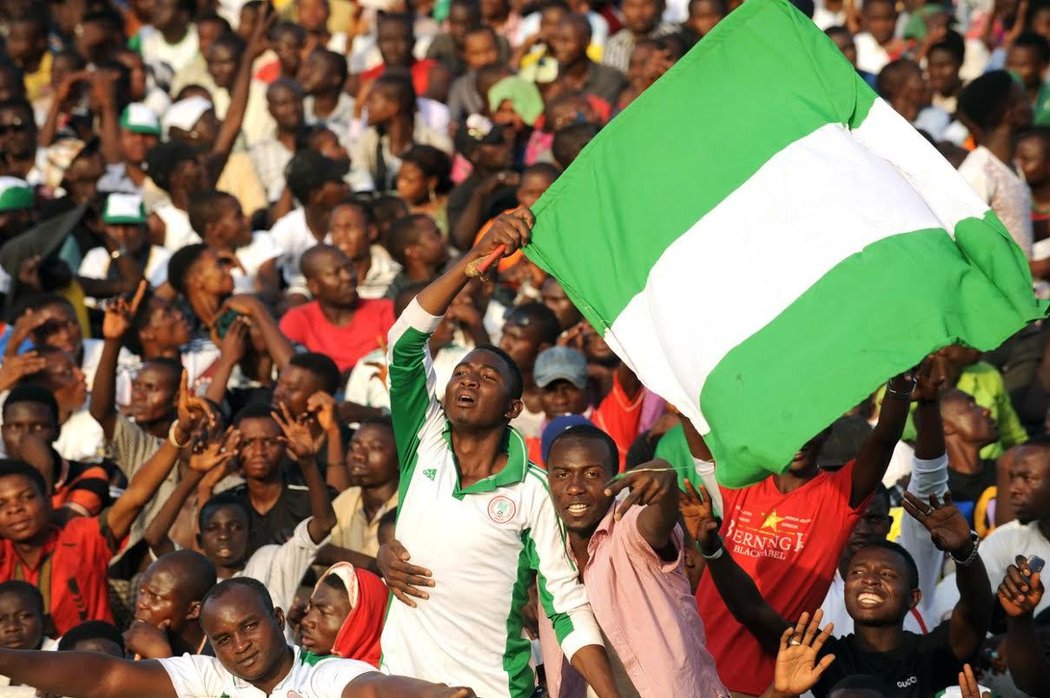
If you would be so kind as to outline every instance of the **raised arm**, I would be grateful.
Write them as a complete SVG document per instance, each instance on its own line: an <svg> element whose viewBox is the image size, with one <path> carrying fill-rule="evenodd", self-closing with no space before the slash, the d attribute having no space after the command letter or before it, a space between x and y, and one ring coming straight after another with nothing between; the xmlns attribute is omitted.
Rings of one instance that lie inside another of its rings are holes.
<svg viewBox="0 0 1050 698"><path fill-rule="evenodd" d="M1015 559L1015 565L1009 566L996 594L1007 615L1007 653L1009 670L1018 689L1032 695L1043 695L1047 687L1047 680L1050 675L1050 660L1038 638L1033 620L1034 611L1042 599L1044 591L1039 572L1032 573L1024 556L1018 555Z"/></svg>
<svg viewBox="0 0 1050 698"><path fill-rule="evenodd" d="M327 538L336 524L337 520L324 480L317 466L317 454L325 438L325 433L322 429L319 436L315 437L312 432L311 423L317 420L311 416L297 421L283 403L279 413L275 410L273 417L284 433L288 451L293 454L300 467L308 491L311 514L308 528L311 539L318 544ZM332 410L332 405L328 404L327 409Z"/></svg>
<svg viewBox="0 0 1050 698"><path fill-rule="evenodd" d="M10 677L12 684L24 684L53 695L69 695L87 698L177 698L177 694L165 669L157 661L142 661L134 662L96 653L76 652L54 652L0 649L0 674Z"/></svg>
<svg viewBox="0 0 1050 698"><path fill-rule="evenodd" d="M954 655L961 660L968 660L979 647L990 625L994 601L983 562L977 552L976 535L972 534L968 523L952 502L950 494L946 494L942 502L932 494L926 503L906 491L903 504L906 512L921 522L929 532L934 544L939 550L949 553L956 562L956 581L960 596L951 616L949 628L949 639Z"/></svg>
<svg viewBox="0 0 1050 698"><path fill-rule="evenodd" d="M901 374L888 381L885 396L882 402L878 423L864 441L858 454L853 470L850 506L856 508L873 492L882 479L889 464L895 447L901 437L909 412L912 395L916 388L916 381L907 374ZM928 364L918 371L928 370Z"/></svg>
<svg viewBox="0 0 1050 698"><path fill-rule="evenodd" d="M107 441L113 438L117 413L116 406L116 372L122 340L131 325L131 320L139 307L148 284L143 280L139 285L135 295L130 304L120 297L106 306L102 324L103 348L96 371L89 403L89 412L92 417L102 428Z"/></svg>
<svg viewBox="0 0 1050 698"><path fill-rule="evenodd" d="M656 554L666 560L673 560L677 554L672 543L671 534L678 520L679 506L679 493L676 474L670 463L661 459L656 459L624 474L621 478L612 480L605 491L606 496L614 496L627 487L631 491L618 506L614 516L619 521L631 506L640 505L646 507L638 516L637 523L638 531Z"/></svg>
<svg viewBox="0 0 1050 698"><path fill-rule="evenodd" d="M723 544L718 532L719 523L712 515L711 499L704 487L698 493L691 482L685 482L686 491L682 494L680 508L686 528L696 541L716 588L736 620L746 627L768 652L775 655L779 649L781 635L790 625L764 599L753 581L737 564Z"/></svg>

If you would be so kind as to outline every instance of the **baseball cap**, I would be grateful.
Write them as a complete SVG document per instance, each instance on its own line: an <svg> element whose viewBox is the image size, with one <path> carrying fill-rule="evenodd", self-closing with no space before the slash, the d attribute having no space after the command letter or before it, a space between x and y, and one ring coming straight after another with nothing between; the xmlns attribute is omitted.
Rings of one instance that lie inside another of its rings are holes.
<svg viewBox="0 0 1050 698"><path fill-rule="evenodd" d="M569 414L556 417L544 428L541 437L541 452L544 463L548 460L550 449L557 437L563 432L575 426L587 425L594 426L593 422L582 415L576 414Z"/></svg>
<svg viewBox="0 0 1050 698"><path fill-rule="evenodd" d="M499 81L489 90L488 97L490 109L494 113L499 110L502 103L506 100L510 101L514 110L525 123L531 126L535 125L536 121L544 112L544 103L541 95L534 83L519 76L509 76Z"/></svg>
<svg viewBox="0 0 1050 698"><path fill-rule="evenodd" d="M133 194L113 193L108 196L103 209L102 218L104 223L113 225L128 224L145 224L147 220L144 204L141 196Z"/></svg>
<svg viewBox="0 0 1050 698"><path fill-rule="evenodd" d="M165 113L161 122L165 136L169 136L171 128L178 128L184 131L191 131L203 115L213 107L212 102L202 96L194 96L179 101L171 105Z"/></svg>
<svg viewBox="0 0 1050 698"><path fill-rule="evenodd" d="M29 209L34 206L34 191L27 182L18 178L7 176L0 176L0 212Z"/></svg>
<svg viewBox="0 0 1050 698"><path fill-rule="evenodd" d="M130 103L123 111L120 117L119 124L122 129L139 134L160 136L161 132L160 122L154 111L142 103Z"/></svg>
<svg viewBox="0 0 1050 698"><path fill-rule="evenodd" d="M535 362L533 371L535 382L540 388L544 388L553 382L560 379L566 380L582 390L586 387L587 379L587 366L586 359L582 353L574 349L567 347L555 346L545 350L538 355Z"/></svg>

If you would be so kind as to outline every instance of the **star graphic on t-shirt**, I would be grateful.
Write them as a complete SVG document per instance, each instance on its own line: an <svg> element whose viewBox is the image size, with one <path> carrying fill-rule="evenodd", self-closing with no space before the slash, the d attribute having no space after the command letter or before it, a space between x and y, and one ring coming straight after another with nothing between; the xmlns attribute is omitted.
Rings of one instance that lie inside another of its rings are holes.
<svg viewBox="0 0 1050 698"><path fill-rule="evenodd" d="M768 528L776 534L778 524L786 518L778 516L775 510L766 517L760 528Z"/></svg>

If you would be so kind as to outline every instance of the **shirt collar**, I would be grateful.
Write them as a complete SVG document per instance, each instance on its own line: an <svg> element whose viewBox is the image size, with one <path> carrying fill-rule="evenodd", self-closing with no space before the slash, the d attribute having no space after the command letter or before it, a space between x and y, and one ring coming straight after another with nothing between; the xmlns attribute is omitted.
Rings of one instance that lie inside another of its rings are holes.
<svg viewBox="0 0 1050 698"><path fill-rule="evenodd" d="M524 481L528 467L527 450L524 439L518 431L508 425L504 432L500 452L508 454L508 460L500 471L481 480L466 488L461 488L459 482L459 464L453 446L451 436L451 424L446 418L443 436L456 468L456 485L453 491L453 496L458 499L462 499L464 495L491 492L500 487L510 486Z"/></svg>

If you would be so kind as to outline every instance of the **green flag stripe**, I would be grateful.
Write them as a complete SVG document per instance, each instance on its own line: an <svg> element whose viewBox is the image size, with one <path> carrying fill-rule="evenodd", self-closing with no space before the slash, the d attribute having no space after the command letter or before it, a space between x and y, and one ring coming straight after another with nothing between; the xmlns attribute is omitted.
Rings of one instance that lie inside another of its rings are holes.
<svg viewBox="0 0 1050 698"><path fill-rule="evenodd" d="M649 270L669 245L757 171L776 153L827 123L861 124L876 97L828 38L785 0L746 3L694 48L680 62L605 128L534 206L537 222L526 254L541 267L561 280L568 295L600 331L604 332L634 295L644 288ZM554 205L562 195L572 200ZM766 106L755 109L756 99Z"/></svg>
<svg viewBox="0 0 1050 698"><path fill-rule="evenodd" d="M704 410L712 430L706 437L710 449L727 459L718 469L718 480L729 487L747 486L767 475L770 462L787 465L799 446L798 434L814 435L841 415L842 405L860 403L884 378L909 368L907 357L918 357L959 340L982 351L996 347L1025 323L1042 315L1046 305L1033 303L1022 253L990 212L983 221L969 218L957 224L954 242L944 229L932 229L891 236L844 260L763 328L729 352L710 374L699 395L700 405L718 405L718 410ZM929 269L930 260L936 260L936 269Z"/></svg>

